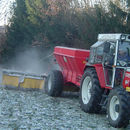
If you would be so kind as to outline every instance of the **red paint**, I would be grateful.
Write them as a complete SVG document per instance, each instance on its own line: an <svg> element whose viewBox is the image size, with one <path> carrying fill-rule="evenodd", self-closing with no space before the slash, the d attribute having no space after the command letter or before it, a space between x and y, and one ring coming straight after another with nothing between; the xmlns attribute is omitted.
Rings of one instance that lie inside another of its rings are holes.
<svg viewBox="0 0 130 130"><path fill-rule="evenodd" d="M56 46L58 47L55 47L54 51L54 55L58 63L61 68L63 75L65 84L69 82L70 82L78 86L80 86L80 81L84 72L86 58L90 56L89 55L90 51L89 50L77 49L62 47Z"/></svg>
<svg viewBox="0 0 130 130"><path fill-rule="evenodd" d="M102 64L95 64L94 66L96 70L99 81L101 88L104 88L111 89L111 87L106 86L105 77L103 66Z"/></svg>
<svg viewBox="0 0 130 130"><path fill-rule="evenodd" d="M123 82L123 86L124 88L129 87L130 87L130 72L126 72L124 78Z"/></svg>

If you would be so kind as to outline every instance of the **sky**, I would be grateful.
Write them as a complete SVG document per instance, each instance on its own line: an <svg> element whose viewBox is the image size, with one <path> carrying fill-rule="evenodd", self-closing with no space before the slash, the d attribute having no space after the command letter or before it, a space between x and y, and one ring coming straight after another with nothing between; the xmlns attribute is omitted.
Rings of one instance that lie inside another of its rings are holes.
<svg viewBox="0 0 130 130"><path fill-rule="evenodd" d="M10 7L15 0L0 0L0 26L6 25L8 23L8 19L10 16Z"/></svg>

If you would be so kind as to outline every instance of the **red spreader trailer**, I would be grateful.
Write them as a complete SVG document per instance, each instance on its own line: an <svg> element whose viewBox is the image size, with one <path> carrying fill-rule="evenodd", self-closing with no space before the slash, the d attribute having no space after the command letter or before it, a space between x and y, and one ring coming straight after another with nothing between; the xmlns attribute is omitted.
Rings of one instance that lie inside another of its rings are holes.
<svg viewBox="0 0 130 130"><path fill-rule="evenodd" d="M59 65L60 66L64 81L64 84L71 83L76 84L74 85L80 86L80 82L83 74L84 73L84 69L86 65L86 58L89 58L89 55L90 51L89 50L77 49L72 48L60 47L56 46L58 47L55 47L54 51L54 55L56 59L56 60Z"/></svg>

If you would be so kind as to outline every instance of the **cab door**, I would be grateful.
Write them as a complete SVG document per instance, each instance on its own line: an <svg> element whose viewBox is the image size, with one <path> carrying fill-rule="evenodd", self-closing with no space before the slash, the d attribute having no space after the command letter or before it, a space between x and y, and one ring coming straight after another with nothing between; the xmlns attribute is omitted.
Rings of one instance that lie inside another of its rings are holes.
<svg viewBox="0 0 130 130"><path fill-rule="evenodd" d="M103 58L104 56L103 61L104 72L105 78L106 86L112 86L112 79L114 70L113 69L115 54L115 47L116 43L112 42L106 42L104 45L104 53ZM108 44L106 48L105 45L107 44Z"/></svg>

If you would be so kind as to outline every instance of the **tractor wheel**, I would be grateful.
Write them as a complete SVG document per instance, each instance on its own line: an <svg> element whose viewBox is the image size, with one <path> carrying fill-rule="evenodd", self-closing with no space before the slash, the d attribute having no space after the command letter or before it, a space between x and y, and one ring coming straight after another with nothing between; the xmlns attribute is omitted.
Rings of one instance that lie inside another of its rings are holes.
<svg viewBox="0 0 130 130"><path fill-rule="evenodd" d="M122 88L116 88L112 90L111 91L108 98L108 104L107 109L108 119L111 125L112 126L116 128L126 127L129 123L129 106L128 102L129 104L128 96L129 96L127 92Z"/></svg>
<svg viewBox="0 0 130 130"><path fill-rule="evenodd" d="M48 77L45 84L45 92L50 96L57 97L61 95L63 88L63 84L64 80L63 82L63 76L61 71L55 70L51 72Z"/></svg>
<svg viewBox="0 0 130 130"><path fill-rule="evenodd" d="M103 92L103 89L100 87L99 82L95 69L87 69L84 74L81 81L80 92L80 101L81 109L86 112L89 113L99 113L101 109L101 105L100 104Z"/></svg>

